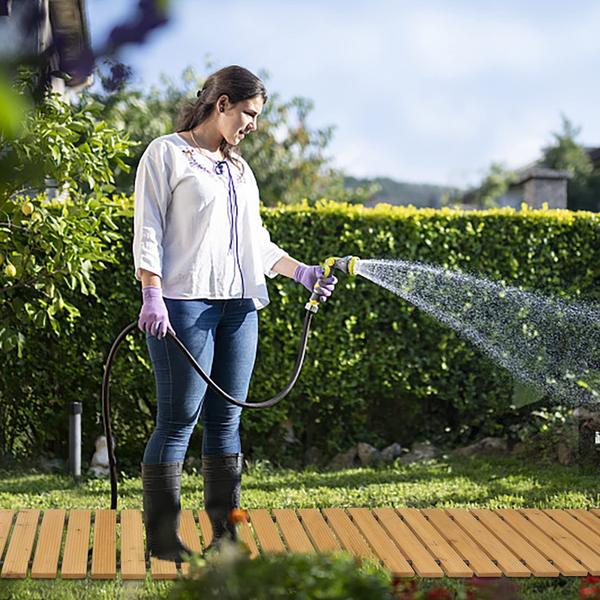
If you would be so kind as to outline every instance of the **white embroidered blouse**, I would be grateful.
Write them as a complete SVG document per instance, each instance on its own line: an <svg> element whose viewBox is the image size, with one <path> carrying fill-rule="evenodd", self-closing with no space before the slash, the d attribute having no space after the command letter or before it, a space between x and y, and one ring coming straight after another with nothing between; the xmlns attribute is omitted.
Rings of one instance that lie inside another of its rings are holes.
<svg viewBox="0 0 600 600"><path fill-rule="evenodd" d="M265 276L274 277L273 265L287 253L270 240L270 235L263 225L259 210L259 190L252 170L243 158L236 154L236 159L244 165L244 174L229 160L215 161L187 143L177 132L154 139L143 153L136 172L134 195L134 228L133 251L136 280L141 281L140 268L161 276L163 297L177 299L214 299L253 298L257 310L269 303Z"/></svg>

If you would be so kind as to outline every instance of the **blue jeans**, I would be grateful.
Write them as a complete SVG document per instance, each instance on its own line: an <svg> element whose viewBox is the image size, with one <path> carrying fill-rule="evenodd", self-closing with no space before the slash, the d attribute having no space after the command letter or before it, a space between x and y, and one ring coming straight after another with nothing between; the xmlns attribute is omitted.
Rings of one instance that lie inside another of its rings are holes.
<svg viewBox="0 0 600 600"><path fill-rule="evenodd" d="M242 408L232 404L213 391L193 368L180 350L167 338L159 339L147 332L146 340L156 379L157 411L156 426L147 443L143 458L143 464L153 464L183 461L194 428L200 415L203 425L202 455L221 455L241 452L239 429ZM258 315L252 299L205 300L201 299L183 300L165 298L171 325L178 337L201 367L227 394L245 402L256 355L258 330Z"/></svg>

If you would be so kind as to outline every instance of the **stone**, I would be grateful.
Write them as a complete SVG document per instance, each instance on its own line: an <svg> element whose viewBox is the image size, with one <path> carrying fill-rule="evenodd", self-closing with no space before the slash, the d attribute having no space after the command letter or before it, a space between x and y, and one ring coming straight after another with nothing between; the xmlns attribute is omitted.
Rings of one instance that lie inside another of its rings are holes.
<svg viewBox="0 0 600 600"><path fill-rule="evenodd" d="M354 446L345 452L337 454L331 461L328 465L330 469L337 470L348 468L352 468L360 465L360 461L358 457L357 448L358 447Z"/></svg>
<svg viewBox="0 0 600 600"><path fill-rule="evenodd" d="M411 448L411 451L400 458L400 460L403 464L407 464L435 458L440 452L435 446L428 441L424 442L414 442Z"/></svg>
<svg viewBox="0 0 600 600"><path fill-rule="evenodd" d="M595 413L584 407L578 407L573 410L573 416L578 418L581 419L587 419L592 418L598 414L599 413Z"/></svg>
<svg viewBox="0 0 600 600"><path fill-rule="evenodd" d="M381 455L379 451L373 446L367 443L363 442L359 442L356 448L356 452L362 466L372 466L381 463Z"/></svg>
<svg viewBox="0 0 600 600"><path fill-rule="evenodd" d="M400 444L395 442L385 448L381 452L381 459L386 463L392 463L395 459L403 454L403 449Z"/></svg>
<svg viewBox="0 0 600 600"><path fill-rule="evenodd" d="M525 443L518 441L520 442L515 443L512 449L511 453L515 456L519 456L527 452L527 446Z"/></svg>
<svg viewBox="0 0 600 600"><path fill-rule="evenodd" d="M507 439L494 437L486 437L470 445L456 449L451 454L455 456L468 457L489 454L494 454L496 455L506 453L508 449Z"/></svg>

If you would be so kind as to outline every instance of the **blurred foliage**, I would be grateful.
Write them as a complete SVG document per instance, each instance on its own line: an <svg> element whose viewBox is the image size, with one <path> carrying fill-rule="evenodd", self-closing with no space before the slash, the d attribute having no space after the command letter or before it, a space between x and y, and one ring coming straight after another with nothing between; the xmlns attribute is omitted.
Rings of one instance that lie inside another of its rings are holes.
<svg viewBox="0 0 600 600"><path fill-rule="evenodd" d="M189 574L178 581L172 589L169 598L173 600L201 600L215 598L226 598L230 600L281 600L291 598L321 598L329 600L394 600L389 573L381 568L377 560L355 558L344 552L310 554L306 553L282 553L261 555L255 558L250 558L250 552L244 543L226 544L220 552L211 553L208 557L194 557L191 562Z"/></svg>
<svg viewBox="0 0 600 600"><path fill-rule="evenodd" d="M313 130L307 122L315 104L305 97L295 97L284 103L278 93L271 93L258 122L258 129L240 143L239 150L251 166L258 183L263 204L270 206L280 203L291 204L305 197L312 205L319 198L325 196L339 201L363 203L380 188L376 185L360 186L354 189L345 189L343 172L328 167L324 153L332 138L334 126ZM184 100L195 99L197 90L202 88L205 79L189 66L177 82L162 74L159 86L151 86L149 90L131 88L126 77L115 91L87 91L82 94L82 102L93 100L104 107L99 117L108 125L126 133L128 137L139 144L126 162L133 168L128 172L119 172L116 177L117 191L131 194L137 164L143 152L152 139L173 132L180 106ZM269 74L261 71L260 76L266 84Z"/></svg>
<svg viewBox="0 0 600 600"><path fill-rule="evenodd" d="M488 174L485 176L480 186L475 193L475 206L485 209L498 208L497 199L504 195L508 190L510 186L516 179L515 173L505 168L502 163L494 162L490 167Z"/></svg>
<svg viewBox="0 0 600 600"><path fill-rule="evenodd" d="M555 169L568 171L571 176L567 184L568 209L576 210L583 210L600 211L600 169L595 169L590 157L583 146L579 144L576 140L580 133L581 129L576 127L566 116L562 115L562 128L560 132L553 134L554 143L543 149L543 166Z"/></svg>
<svg viewBox="0 0 600 600"><path fill-rule="evenodd" d="M78 106L73 106L62 100L60 94L47 92L43 102L32 105L29 110L22 111L17 135L14 125L0 132L0 202L20 194L32 194L45 191L47 187L54 186L59 194L66 192L74 199L82 200L90 195L112 193L115 189L115 176L129 168L123 160L129 155L132 144L126 136L100 119L102 107L99 103L87 98L82 100ZM21 99L21 106L26 105L34 79L30 70L22 69L13 84Z"/></svg>
<svg viewBox="0 0 600 600"><path fill-rule="evenodd" d="M250 459L265 458L294 467L304 464L307 451L316 448L324 461L360 440L380 447L396 441L407 447L414 441L428 439L443 446L462 444L482 436L508 434L541 404L513 407L513 381L509 373L490 360L468 341L400 298L360 278L341 278L334 296L315 318L303 371L289 398L267 411L245 411L242 421L243 444ZM595 301L600 300L600 216L584 212L499 209L481 212L379 206L373 209L320 201L315 208L307 203L263 209L262 218L273 239L296 258L312 263L332 254L426 261L566 298ZM11 373L0 389L5 415L1 451L22 455L43 451L65 456L68 424L66 409L68 401L83 401L84 454L92 456L94 438L101 433L100 390L105 356L118 333L137 317L141 295L131 267L132 201L124 198L120 213L112 217L120 237L110 241L114 262L93 274L94 291L85 296L79 287L60 289L64 299L80 311L65 335L56 336L49 325L36 329L26 320L17 329L27 340L20 359L15 349L3 353L4 372ZM144 336L137 332L127 337L113 365L111 393L112 420L121 470L138 469L145 442L154 425L155 385ZM268 281L271 304L260 314L258 355L249 395L250 402L270 398L285 385L295 363L306 299L305 290L286 277ZM188 456L200 455L202 430L200 425L192 436ZM42 263L47 251L39 250ZM99 230L110 229L103 221Z"/></svg>

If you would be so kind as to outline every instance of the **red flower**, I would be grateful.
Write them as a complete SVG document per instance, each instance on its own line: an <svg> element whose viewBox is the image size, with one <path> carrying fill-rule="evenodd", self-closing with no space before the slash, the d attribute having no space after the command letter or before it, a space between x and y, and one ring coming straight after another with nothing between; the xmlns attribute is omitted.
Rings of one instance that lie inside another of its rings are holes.
<svg viewBox="0 0 600 600"><path fill-rule="evenodd" d="M439 587L437 588L433 588L429 590L426 596L426 600L452 600L452 595L450 591L445 588Z"/></svg>

